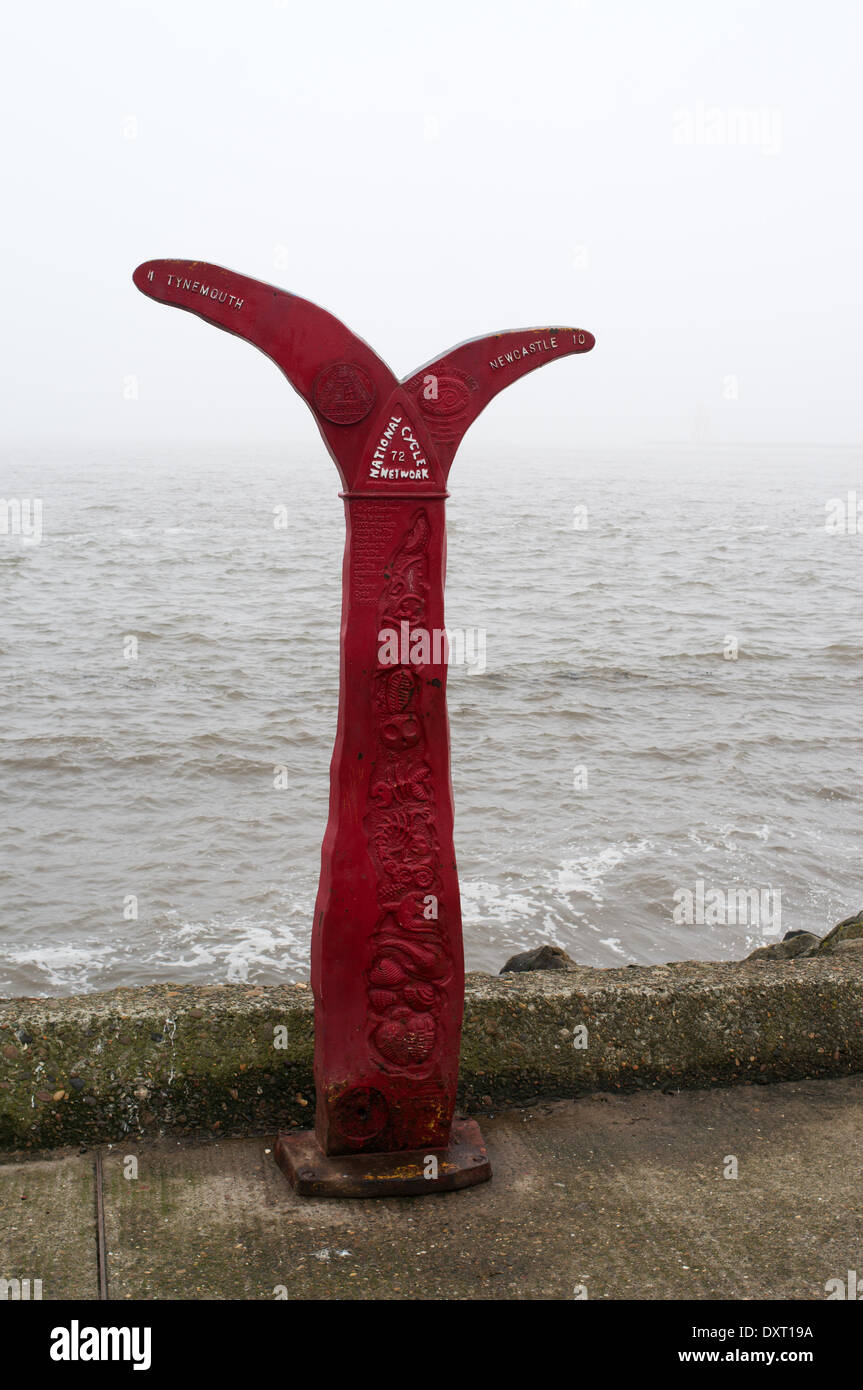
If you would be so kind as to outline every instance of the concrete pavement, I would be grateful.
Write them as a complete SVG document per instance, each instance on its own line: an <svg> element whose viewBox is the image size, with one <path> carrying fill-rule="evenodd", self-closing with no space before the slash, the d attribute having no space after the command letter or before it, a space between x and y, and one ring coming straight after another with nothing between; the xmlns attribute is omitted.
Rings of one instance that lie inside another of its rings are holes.
<svg viewBox="0 0 863 1390"><path fill-rule="evenodd" d="M860 1180L860 1135L863 1130L863 1075L842 1078L674 1092L606 1093L487 1115L481 1120L495 1174L492 1182L467 1191L417 1198L335 1201L296 1198L272 1160L270 1138L241 1138L201 1143L172 1139L130 1142L102 1150L108 1289L110 1299L575 1299L824 1299L826 1282L863 1269L863 1185ZM42 1279L43 1298L98 1298L94 1150L0 1165L0 1278Z"/></svg>

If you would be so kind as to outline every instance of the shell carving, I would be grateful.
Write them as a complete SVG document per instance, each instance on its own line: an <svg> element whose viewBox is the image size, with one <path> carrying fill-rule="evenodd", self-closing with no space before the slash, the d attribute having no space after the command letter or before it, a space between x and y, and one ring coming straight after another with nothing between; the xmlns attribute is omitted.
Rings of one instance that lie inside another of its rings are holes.
<svg viewBox="0 0 863 1390"><path fill-rule="evenodd" d="M395 714L403 712L407 707L414 695L416 687L413 675L401 666L391 673L386 683L386 701L389 712Z"/></svg>
<svg viewBox="0 0 863 1390"><path fill-rule="evenodd" d="M374 1032L374 1041L380 1053L389 1061L401 1067L420 1065L427 1061L433 1050L436 1032L434 1019L428 1014L414 1015L414 1021L393 1020L382 1023Z"/></svg>
<svg viewBox="0 0 863 1390"><path fill-rule="evenodd" d="M391 958L385 956L378 958L370 973L369 978L371 985L379 986L390 989L403 983L406 978L405 972L399 964Z"/></svg>
<svg viewBox="0 0 863 1390"><path fill-rule="evenodd" d="M432 770L425 758L421 680L413 668L380 665L375 679L374 712L376 732L375 774L370 784L364 824L377 874L377 894L380 912L373 939L367 981L370 1016L369 1045L384 1070L406 1071L421 1077L432 1063L444 999L443 988L452 970L444 930ZM406 533L387 566L387 582L378 609L378 631L406 619L417 628L425 623L428 588L428 548L432 529L424 508L415 511ZM430 919L423 914L425 895L432 893L437 899L437 914Z"/></svg>

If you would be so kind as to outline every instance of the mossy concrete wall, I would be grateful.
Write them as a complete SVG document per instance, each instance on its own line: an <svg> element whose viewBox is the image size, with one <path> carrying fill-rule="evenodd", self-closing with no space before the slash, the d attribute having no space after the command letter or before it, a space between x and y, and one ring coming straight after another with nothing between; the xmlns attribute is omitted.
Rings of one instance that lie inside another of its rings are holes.
<svg viewBox="0 0 863 1390"><path fill-rule="evenodd" d="M597 1090L709 1086L838 1075L863 1070L863 962L858 955L843 958L713 964L686 962L658 966L467 977L460 1103L471 1112L542 1098L567 1098ZM33 1150L165 1134L235 1135L310 1125L313 1112L313 1002L308 986L255 987L162 985L59 999L0 1000L0 1149Z"/></svg>

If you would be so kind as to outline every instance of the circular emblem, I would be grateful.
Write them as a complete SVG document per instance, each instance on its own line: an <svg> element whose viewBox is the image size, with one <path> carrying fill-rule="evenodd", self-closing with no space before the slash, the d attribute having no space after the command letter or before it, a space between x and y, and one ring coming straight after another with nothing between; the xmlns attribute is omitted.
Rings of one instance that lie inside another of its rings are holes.
<svg viewBox="0 0 863 1390"><path fill-rule="evenodd" d="M469 402L470 392L465 382L458 377L450 375L428 376L420 395L420 402L423 410L433 416L446 418L459 414L465 410Z"/></svg>
<svg viewBox="0 0 863 1390"><path fill-rule="evenodd" d="M342 1135L346 1138L357 1141L371 1139L384 1128L388 1117L388 1107L384 1096L375 1088L359 1086L345 1092L334 1105L333 1112L333 1121Z"/></svg>
<svg viewBox="0 0 863 1390"><path fill-rule="evenodd" d="M334 424L349 425L362 420L371 410L375 400L375 389L369 377L361 368L349 363L337 363L322 370L315 379L312 395L315 407L322 416Z"/></svg>
<svg viewBox="0 0 863 1390"><path fill-rule="evenodd" d="M421 409L435 440L442 442L457 440L463 432L471 410L472 396L478 389L478 382L468 374L445 363L439 372L432 369L416 374L407 384L407 388Z"/></svg>

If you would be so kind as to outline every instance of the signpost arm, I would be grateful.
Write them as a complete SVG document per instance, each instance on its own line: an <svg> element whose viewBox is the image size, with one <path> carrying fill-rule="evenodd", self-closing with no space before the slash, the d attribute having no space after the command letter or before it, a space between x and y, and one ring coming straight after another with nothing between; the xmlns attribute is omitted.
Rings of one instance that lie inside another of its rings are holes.
<svg viewBox="0 0 863 1390"><path fill-rule="evenodd" d="M137 288L150 299L190 312L221 329L246 340L273 360L309 407L346 487L351 485L359 447L366 432L345 428L366 418L397 384L393 373L368 344L327 311L309 301L274 286L209 263L177 259L150 260L137 267L132 278ZM332 409L333 401L340 401L341 411Z"/></svg>
<svg viewBox="0 0 863 1390"><path fill-rule="evenodd" d="M508 385L540 367L565 356L588 353L595 344L594 335L586 330L568 327L539 327L481 336L457 345L405 378L402 384L421 411L447 477L459 444L468 428L494 397Z"/></svg>

